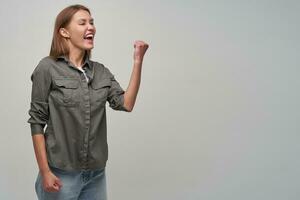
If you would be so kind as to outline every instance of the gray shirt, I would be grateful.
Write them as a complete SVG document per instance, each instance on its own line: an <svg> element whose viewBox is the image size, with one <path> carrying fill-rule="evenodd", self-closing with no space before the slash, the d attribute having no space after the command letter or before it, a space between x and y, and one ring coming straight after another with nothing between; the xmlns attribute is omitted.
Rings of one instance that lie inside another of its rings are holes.
<svg viewBox="0 0 300 200"><path fill-rule="evenodd" d="M65 56L54 58L48 56L41 59L31 75L32 84L31 101L29 112L30 117L27 122L30 123L31 131L31 135L40 134L44 134L45 139L47 156L49 165L69 171L85 169L101 169L105 167L108 156L107 134L106 111L106 100L111 108L115 110L129 112L124 106L124 91L111 72L103 64L93 61L86 57L81 70L73 65ZM45 125L47 125L45 131L44 130Z"/></svg>

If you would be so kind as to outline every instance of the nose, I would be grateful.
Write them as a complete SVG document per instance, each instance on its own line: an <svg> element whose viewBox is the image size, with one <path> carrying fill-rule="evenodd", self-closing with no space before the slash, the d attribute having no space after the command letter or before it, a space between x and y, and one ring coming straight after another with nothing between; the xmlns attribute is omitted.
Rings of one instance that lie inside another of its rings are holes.
<svg viewBox="0 0 300 200"><path fill-rule="evenodd" d="M88 24L88 30L91 31L95 31L95 26L91 24Z"/></svg>

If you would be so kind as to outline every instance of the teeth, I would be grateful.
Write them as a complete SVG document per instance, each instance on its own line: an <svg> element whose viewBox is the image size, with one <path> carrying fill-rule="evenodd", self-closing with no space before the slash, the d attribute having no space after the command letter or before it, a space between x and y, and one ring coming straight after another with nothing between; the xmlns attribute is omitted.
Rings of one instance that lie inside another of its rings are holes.
<svg viewBox="0 0 300 200"><path fill-rule="evenodd" d="M93 38L93 34L89 34L85 36L85 40L87 38Z"/></svg>

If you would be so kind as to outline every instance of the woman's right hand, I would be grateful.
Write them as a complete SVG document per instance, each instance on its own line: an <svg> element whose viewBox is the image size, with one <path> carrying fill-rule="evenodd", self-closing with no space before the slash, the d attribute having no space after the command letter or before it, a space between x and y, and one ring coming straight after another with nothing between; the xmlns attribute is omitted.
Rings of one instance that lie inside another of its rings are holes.
<svg viewBox="0 0 300 200"><path fill-rule="evenodd" d="M61 180L50 171L43 173L42 176L42 184L45 191L50 192L58 192L62 186L62 184Z"/></svg>

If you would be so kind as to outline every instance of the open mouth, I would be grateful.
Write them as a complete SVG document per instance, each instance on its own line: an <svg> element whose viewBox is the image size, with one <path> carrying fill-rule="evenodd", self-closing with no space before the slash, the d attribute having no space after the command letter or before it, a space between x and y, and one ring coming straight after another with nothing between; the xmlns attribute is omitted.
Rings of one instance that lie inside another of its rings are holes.
<svg viewBox="0 0 300 200"><path fill-rule="evenodd" d="M84 36L84 39L90 41L92 41L94 37L94 35L92 34L88 34Z"/></svg>

